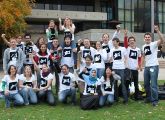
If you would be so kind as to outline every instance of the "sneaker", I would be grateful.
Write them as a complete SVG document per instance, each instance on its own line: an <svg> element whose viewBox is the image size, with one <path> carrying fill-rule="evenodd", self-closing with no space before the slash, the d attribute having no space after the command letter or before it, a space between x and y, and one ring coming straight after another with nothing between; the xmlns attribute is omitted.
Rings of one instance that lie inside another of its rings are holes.
<svg viewBox="0 0 165 120"><path fill-rule="evenodd" d="M157 102L153 102L152 105L153 107L157 107L158 105L158 103Z"/></svg>

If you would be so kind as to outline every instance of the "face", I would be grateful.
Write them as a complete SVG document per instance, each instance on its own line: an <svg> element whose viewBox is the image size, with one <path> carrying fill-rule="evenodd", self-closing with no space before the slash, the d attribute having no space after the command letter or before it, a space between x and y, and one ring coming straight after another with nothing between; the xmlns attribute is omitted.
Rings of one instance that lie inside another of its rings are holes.
<svg viewBox="0 0 165 120"><path fill-rule="evenodd" d="M119 44L115 39L113 42L113 46L116 47L120 46L119 45Z"/></svg>
<svg viewBox="0 0 165 120"><path fill-rule="evenodd" d="M84 42L83 43L85 47L89 48L90 46L90 41L88 39L84 39Z"/></svg>
<svg viewBox="0 0 165 120"><path fill-rule="evenodd" d="M49 23L49 27L52 28L54 28L55 24L53 21Z"/></svg>
<svg viewBox="0 0 165 120"><path fill-rule="evenodd" d="M66 75L67 73L68 75L69 70L66 66L62 66L62 73Z"/></svg>
<svg viewBox="0 0 165 120"><path fill-rule="evenodd" d="M40 48L41 51L44 52L48 49L47 48L45 44L42 44Z"/></svg>
<svg viewBox="0 0 165 120"><path fill-rule="evenodd" d="M92 62L89 58L88 59L87 57L85 61L87 66L90 66Z"/></svg>
<svg viewBox="0 0 165 120"><path fill-rule="evenodd" d="M66 25L70 25L71 23L71 22L70 18L66 17L65 19L65 23Z"/></svg>
<svg viewBox="0 0 165 120"><path fill-rule="evenodd" d="M21 43L22 39L22 36L18 36L16 40L18 42L16 43Z"/></svg>
<svg viewBox="0 0 165 120"><path fill-rule="evenodd" d="M16 40L12 38L10 41L11 48L15 48L17 43L17 41Z"/></svg>
<svg viewBox="0 0 165 120"><path fill-rule="evenodd" d="M151 42L151 36L150 35L146 35L145 34L144 39L147 45L148 44Z"/></svg>
<svg viewBox="0 0 165 120"><path fill-rule="evenodd" d="M106 34L105 33L102 37L103 42L106 44L108 44L109 38L110 37Z"/></svg>
<svg viewBox="0 0 165 120"><path fill-rule="evenodd" d="M45 43L44 38L40 38L39 41L39 43L40 45Z"/></svg>
<svg viewBox="0 0 165 120"><path fill-rule="evenodd" d="M101 43L100 42L96 42L96 49L100 49L101 47Z"/></svg>
<svg viewBox="0 0 165 120"><path fill-rule="evenodd" d="M64 39L66 45L70 45L71 44L71 40L68 36L66 39L65 37L65 41Z"/></svg>
<svg viewBox="0 0 165 120"><path fill-rule="evenodd" d="M30 75L31 74L31 70L30 66L26 66L25 69L25 73L26 75Z"/></svg>
<svg viewBox="0 0 165 120"><path fill-rule="evenodd" d="M92 70L91 76L94 77L96 77L96 71L94 70Z"/></svg>
<svg viewBox="0 0 165 120"><path fill-rule="evenodd" d="M31 41L31 37L29 36L25 36L25 42L27 42Z"/></svg>
<svg viewBox="0 0 165 120"><path fill-rule="evenodd" d="M135 41L132 37L130 40L129 38L129 45L133 47L134 45L135 47Z"/></svg>
<svg viewBox="0 0 165 120"><path fill-rule="evenodd" d="M112 72L110 68L107 68L106 71L106 75L109 76L113 73Z"/></svg>
<svg viewBox="0 0 165 120"><path fill-rule="evenodd" d="M56 47L60 44L59 43L57 39L54 39L53 42L53 46L57 46Z"/></svg>
<svg viewBox="0 0 165 120"><path fill-rule="evenodd" d="M42 71L44 72L48 72L48 70L49 70L47 65L45 64L43 64L42 67Z"/></svg>
<svg viewBox="0 0 165 120"><path fill-rule="evenodd" d="M10 71L10 75L16 75L16 68L13 66L11 66Z"/></svg>

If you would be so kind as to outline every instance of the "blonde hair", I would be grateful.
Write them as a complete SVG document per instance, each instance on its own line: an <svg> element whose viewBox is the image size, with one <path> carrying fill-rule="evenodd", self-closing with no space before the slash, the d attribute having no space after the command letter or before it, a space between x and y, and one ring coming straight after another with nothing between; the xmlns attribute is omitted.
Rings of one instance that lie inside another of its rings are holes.
<svg viewBox="0 0 165 120"><path fill-rule="evenodd" d="M24 68L24 69L23 73L26 78L26 75L25 70L28 68L30 68L31 71L30 76L31 78L32 76L32 71L31 67L28 65L27 64Z"/></svg>

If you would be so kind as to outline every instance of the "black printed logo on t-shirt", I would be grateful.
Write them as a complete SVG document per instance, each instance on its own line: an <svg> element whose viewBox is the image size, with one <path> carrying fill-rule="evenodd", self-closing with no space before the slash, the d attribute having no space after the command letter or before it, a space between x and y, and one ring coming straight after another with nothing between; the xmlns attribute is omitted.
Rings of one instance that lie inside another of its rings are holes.
<svg viewBox="0 0 165 120"><path fill-rule="evenodd" d="M17 82L10 82L9 85L9 91L17 90Z"/></svg>
<svg viewBox="0 0 165 120"><path fill-rule="evenodd" d="M112 91L112 88L110 84L110 86L106 86L106 84L104 84L103 88L104 86L104 91Z"/></svg>
<svg viewBox="0 0 165 120"><path fill-rule="evenodd" d="M54 51L51 55L56 56L58 53L58 51Z"/></svg>
<svg viewBox="0 0 165 120"><path fill-rule="evenodd" d="M43 78L41 78L40 83L41 88L42 87L46 87L47 85L47 80L46 80Z"/></svg>
<svg viewBox="0 0 165 120"><path fill-rule="evenodd" d="M130 52L129 57L133 59L137 59L137 51L130 50Z"/></svg>
<svg viewBox="0 0 165 120"><path fill-rule="evenodd" d="M146 46L145 48L144 46L144 54L147 55L151 55L152 54L151 51L150 46Z"/></svg>
<svg viewBox="0 0 165 120"><path fill-rule="evenodd" d="M108 45L104 45L106 46L101 47L107 51L108 54L110 51L110 49Z"/></svg>
<svg viewBox="0 0 165 120"><path fill-rule="evenodd" d="M10 60L12 61L13 60L17 60L18 58L18 52L16 51L14 52L10 52Z"/></svg>
<svg viewBox="0 0 165 120"><path fill-rule="evenodd" d="M26 55L33 52L33 47L31 46L26 46L25 49L25 53Z"/></svg>
<svg viewBox="0 0 165 120"><path fill-rule="evenodd" d="M71 57L71 51L73 50L69 49L64 49L63 52L63 57Z"/></svg>
<svg viewBox="0 0 165 120"><path fill-rule="evenodd" d="M40 57L39 60L39 64L43 65L41 64L47 64L47 58L45 57Z"/></svg>
<svg viewBox="0 0 165 120"><path fill-rule="evenodd" d="M71 38L72 40L72 33L69 31L65 32L64 31L64 36L67 37Z"/></svg>
<svg viewBox="0 0 165 120"><path fill-rule="evenodd" d="M84 59L87 55L91 55L91 53L90 48L89 50L83 50L83 57Z"/></svg>
<svg viewBox="0 0 165 120"><path fill-rule="evenodd" d="M122 51L115 51L114 50L113 55L114 60L121 60L122 59L121 52Z"/></svg>
<svg viewBox="0 0 165 120"><path fill-rule="evenodd" d="M17 47L23 50L23 44L17 44Z"/></svg>
<svg viewBox="0 0 165 120"><path fill-rule="evenodd" d="M23 85L26 86L33 87L33 83L31 82L24 82Z"/></svg>
<svg viewBox="0 0 165 120"><path fill-rule="evenodd" d="M94 85L87 85L86 90L87 93L95 93L96 91L96 86Z"/></svg>
<svg viewBox="0 0 165 120"><path fill-rule="evenodd" d="M94 54L94 62L97 63L101 63L101 55L100 54L96 54L95 56Z"/></svg>
<svg viewBox="0 0 165 120"><path fill-rule="evenodd" d="M62 84L67 85L65 86L70 86L70 84L71 78L68 76L63 76L62 80Z"/></svg>

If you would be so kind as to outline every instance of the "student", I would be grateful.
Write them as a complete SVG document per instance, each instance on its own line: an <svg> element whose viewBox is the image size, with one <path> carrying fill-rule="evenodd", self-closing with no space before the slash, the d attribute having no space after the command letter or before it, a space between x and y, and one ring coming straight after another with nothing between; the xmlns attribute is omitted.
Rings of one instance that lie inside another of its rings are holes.
<svg viewBox="0 0 165 120"><path fill-rule="evenodd" d="M25 105L29 105L29 103L32 104L36 104L37 102L37 96L35 91L37 90L37 82L35 77L32 73L31 67L30 66L26 66L24 69L23 75L22 73L19 77L19 92L22 96L24 100Z"/></svg>
<svg viewBox="0 0 165 120"><path fill-rule="evenodd" d="M124 47L120 47L119 45L120 41L118 38L113 38L113 43L114 47L110 52L110 61L113 61L113 63L112 67L113 71L121 77L121 78L122 94L124 99L123 103L126 104L128 103L128 99L127 92L124 79L124 72L127 65L127 56L126 49Z"/></svg>
<svg viewBox="0 0 165 120"><path fill-rule="evenodd" d="M85 88L83 94L83 95L80 100L80 107L83 109L97 109L99 105L99 96L101 92L100 89L100 83L98 78L97 77L97 73L95 68L92 68L92 69L89 76L88 76L84 74L85 72L80 73L79 76L81 78L85 81Z"/></svg>
<svg viewBox="0 0 165 120"><path fill-rule="evenodd" d="M59 92L58 97L60 102L67 103L67 99L70 95L71 99L71 102L74 106L76 103L76 90L75 85L76 87L76 82L74 74L70 73L69 70L69 66L65 64L63 65L62 65L61 69L61 73L59 73L59 83L60 81Z"/></svg>
<svg viewBox="0 0 165 120"><path fill-rule="evenodd" d="M40 36L37 40L36 44L35 44L38 49L40 49L40 47L42 44L46 44L45 40L43 36Z"/></svg>
<svg viewBox="0 0 165 120"><path fill-rule="evenodd" d="M100 79L104 72L105 68L105 62L107 59L107 53L105 49L102 49L101 43L98 41L96 43L96 51L94 55L94 65L97 70L97 77Z"/></svg>
<svg viewBox="0 0 165 120"><path fill-rule="evenodd" d="M19 75L17 74L17 70L15 66L14 65L10 65L8 71L8 75L5 75L2 81L2 87L4 91L5 98L6 108L9 108L10 106L11 99L12 100L14 100L14 106L19 106L24 104L24 101L22 97L18 92L18 85Z"/></svg>
<svg viewBox="0 0 165 120"><path fill-rule="evenodd" d="M165 40L161 32L160 31L158 26L155 26L155 30L157 33L159 37L159 40L152 42L152 38L150 33L145 33L144 37L145 45L143 45L142 50L142 63L144 59L145 60L144 77L144 85L146 93L146 97L145 101L146 103L150 103L151 102L153 106L157 106L158 104L158 86L157 82L159 70L159 65L157 57L158 46L162 44Z"/></svg>
<svg viewBox="0 0 165 120"><path fill-rule="evenodd" d="M119 76L112 71L110 67L107 67L105 70L104 74L101 78L100 80L101 84L101 88L102 94L100 97L99 104L100 106L104 106L107 100L108 104L113 104L114 102L114 95L115 87L114 89L115 80L119 80L121 79L120 76Z"/></svg>
<svg viewBox="0 0 165 120"><path fill-rule="evenodd" d="M77 49L76 48L72 49L71 45L71 41L70 37L65 37L64 40L64 46L62 52L61 65L64 65L65 64L69 66L69 71L72 73L74 73L74 61L73 52L76 53L77 51Z"/></svg>
<svg viewBox="0 0 165 120"><path fill-rule="evenodd" d="M57 26L55 24L54 20L50 20L49 23L49 25L47 29L46 30L46 34L48 42L47 46L48 44L47 48L48 46L48 49L51 49L52 45L52 39L56 37L58 37L58 33Z"/></svg>
<svg viewBox="0 0 165 120"><path fill-rule="evenodd" d="M33 58L33 56L31 53L30 57L34 65L37 69L37 72L41 73L40 74L40 79L38 85L39 86L38 93L38 100L41 101L45 101L46 98L46 102L50 105L55 105L55 100L52 90L52 82L54 77L53 76L50 71L48 66L46 65L48 64L44 64L43 63L42 68L41 70L36 63Z"/></svg>
<svg viewBox="0 0 165 120"><path fill-rule="evenodd" d="M17 43L15 38L10 38L10 48L8 48L4 51L3 64L3 69L5 74L8 74L8 72L7 72L10 65L12 65L16 66L17 70L17 74L18 73L20 74L21 72L22 66L23 68L23 63L24 55L22 50L18 48L17 47L16 45Z"/></svg>

